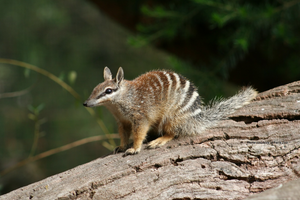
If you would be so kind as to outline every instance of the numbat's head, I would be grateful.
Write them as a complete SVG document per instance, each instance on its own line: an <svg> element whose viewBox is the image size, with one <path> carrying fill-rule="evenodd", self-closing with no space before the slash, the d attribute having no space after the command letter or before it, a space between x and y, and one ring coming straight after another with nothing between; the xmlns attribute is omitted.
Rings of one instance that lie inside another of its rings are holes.
<svg viewBox="0 0 300 200"><path fill-rule="evenodd" d="M119 68L117 73L116 78L112 79L112 74L109 68L105 66L104 71L104 82L96 86L93 91L89 98L85 101L83 105L87 107L91 107L103 105L106 103L112 102L118 95L120 91L120 84L121 86L123 79L124 81L124 72L122 68L121 67Z"/></svg>

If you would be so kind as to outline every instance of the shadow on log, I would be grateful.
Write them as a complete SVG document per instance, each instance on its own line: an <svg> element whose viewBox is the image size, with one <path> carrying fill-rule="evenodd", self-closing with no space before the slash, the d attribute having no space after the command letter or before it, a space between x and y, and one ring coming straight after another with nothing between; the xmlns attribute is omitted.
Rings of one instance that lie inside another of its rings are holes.
<svg viewBox="0 0 300 200"><path fill-rule="evenodd" d="M139 155L122 157L122 154L110 155L85 164L1 196L0 199L102 199L233 199L267 199L298 198L300 189L299 179L300 173L300 80L259 94L253 102L231 115L229 120L222 121L217 127L206 131L204 135L187 138L180 138L170 142L161 148L151 150L143 149ZM295 182L285 183L297 179Z"/></svg>

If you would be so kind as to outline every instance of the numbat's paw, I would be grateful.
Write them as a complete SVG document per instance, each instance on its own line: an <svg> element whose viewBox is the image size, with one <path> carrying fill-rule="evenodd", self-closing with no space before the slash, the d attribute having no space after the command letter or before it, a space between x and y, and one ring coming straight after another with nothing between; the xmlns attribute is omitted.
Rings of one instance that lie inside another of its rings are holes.
<svg viewBox="0 0 300 200"><path fill-rule="evenodd" d="M140 152L140 148L138 149L130 148L126 150L124 154L124 156L138 154Z"/></svg>
<svg viewBox="0 0 300 200"><path fill-rule="evenodd" d="M116 154L120 152L124 152L126 148L119 146L115 148L113 152L113 154Z"/></svg>

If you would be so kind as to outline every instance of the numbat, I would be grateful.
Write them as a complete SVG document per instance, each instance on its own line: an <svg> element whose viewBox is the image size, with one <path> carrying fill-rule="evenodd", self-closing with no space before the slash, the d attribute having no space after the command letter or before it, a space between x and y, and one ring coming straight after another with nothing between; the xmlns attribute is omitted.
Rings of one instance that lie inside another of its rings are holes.
<svg viewBox="0 0 300 200"><path fill-rule="evenodd" d="M210 106L204 106L195 86L188 80L184 77L174 72L161 70L148 72L131 81L124 79L124 70L120 67L115 78L112 78L112 74L109 68L105 66L104 73L104 82L96 86L89 98L82 104L87 107L91 107L103 105L113 114L117 121L119 126L118 130L121 140L120 145L114 152L125 151L125 155L136 154L140 152L143 142L146 137L147 133L150 129L162 136L148 143L149 148L154 148L163 145L177 136L190 136L203 133L206 128L216 126L217 122L225 118L237 109L250 102L258 93L250 87L243 90L234 96L228 99L213 102ZM131 134L133 135L133 147L126 150Z"/></svg>

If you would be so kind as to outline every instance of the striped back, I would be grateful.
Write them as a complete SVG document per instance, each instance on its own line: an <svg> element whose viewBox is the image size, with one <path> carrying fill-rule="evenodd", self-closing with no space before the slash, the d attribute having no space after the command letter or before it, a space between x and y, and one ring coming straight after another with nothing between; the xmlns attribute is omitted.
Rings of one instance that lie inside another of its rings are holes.
<svg viewBox="0 0 300 200"><path fill-rule="evenodd" d="M151 71L133 80L132 83L136 89L137 98L141 99L141 103L146 103L144 105L150 109L149 107L153 106L163 110L165 115L179 115L181 116L186 115L195 117L201 113L201 106L202 102L200 97L194 84L181 75L171 71Z"/></svg>

